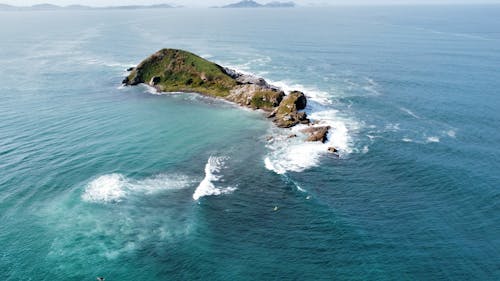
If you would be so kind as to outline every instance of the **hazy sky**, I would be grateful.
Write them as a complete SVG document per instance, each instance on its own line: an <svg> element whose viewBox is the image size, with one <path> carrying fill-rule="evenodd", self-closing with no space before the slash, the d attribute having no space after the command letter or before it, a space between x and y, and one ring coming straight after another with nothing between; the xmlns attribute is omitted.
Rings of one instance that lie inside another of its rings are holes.
<svg viewBox="0 0 500 281"><path fill-rule="evenodd" d="M0 0L0 3L9 4L19 6L24 6L43 3L49 3L59 5L84 4L82 5L99 6L128 5L147 4L170 3L180 5L198 7L220 5L236 2L240 0ZM496 3L500 4L500 0L295 0L295 2L300 5L354 5L377 4L467 4L490 3ZM266 3L274 0L257 0L257 2Z"/></svg>

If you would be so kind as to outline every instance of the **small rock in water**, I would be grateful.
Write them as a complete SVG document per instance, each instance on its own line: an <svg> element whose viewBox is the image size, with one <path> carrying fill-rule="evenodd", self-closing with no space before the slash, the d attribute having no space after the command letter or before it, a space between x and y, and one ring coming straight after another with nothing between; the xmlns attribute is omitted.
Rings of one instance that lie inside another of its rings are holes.
<svg viewBox="0 0 500 281"><path fill-rule="evenodd" d="M129 67L129 69L128 67L126 71L129 72L135 69L135 67Z"/></svg>
<svg viewBox="0 0 500 281"><path fill-rule="evenodd" d="M273 136L269 136L265 139L269 142L270 142L274 140L274 137Z"/></svg>
<svg viewBox="0 0 500 281"><path fill-rule="evenodd" d="M328 150L328 152L333 153L337 153L338 151L339 150L334 147L329 147Z"/></svg>
<svg viewBox="0 0 500 281"><path fill-rule="evenodd" d="M291 138L295 138L298 136L296 134L292 134L288 136L289 140Z"/></svg>

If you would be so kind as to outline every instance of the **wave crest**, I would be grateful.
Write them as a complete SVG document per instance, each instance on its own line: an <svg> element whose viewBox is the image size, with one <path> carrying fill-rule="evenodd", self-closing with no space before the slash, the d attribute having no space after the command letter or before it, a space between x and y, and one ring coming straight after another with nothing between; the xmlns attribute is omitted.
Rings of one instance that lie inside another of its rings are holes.
<svg viewBox="0 0 500 281"><path fill-rule="evenodd" d="M226 157L218 157L210 156L205 167L205 176L196 189L192 196L194 200L198 200L202 197L232 193L237 188L233 187L227 187L223 188L215 186L214 182L222 181L223 176L221 173L221 169L226 168L225 161L229 159Z"/></svg>

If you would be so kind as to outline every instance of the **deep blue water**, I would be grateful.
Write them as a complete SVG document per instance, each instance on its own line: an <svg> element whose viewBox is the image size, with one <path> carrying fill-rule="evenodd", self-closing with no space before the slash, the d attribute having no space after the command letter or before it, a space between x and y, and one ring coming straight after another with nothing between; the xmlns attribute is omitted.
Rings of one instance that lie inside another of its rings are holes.
<svg viewBox="0 0 500 281"><path fill-rule="evenodd" d="M500 96L500 6L440 6L432 7L354 7L253 10L181 9L120 11L0 12L0 278L4 280L94 280L98 275L115 280L500 280ZM285 138L292 132L275 129L263 114L192 94L155 95L146 87L120 88L125 69L163 47L187 49L223 65L260 75L285 89L302 89L309 97L308 115L333 126L328 144L305 144L298 140ZM331 144L341 150L339 159L324 152Z"/></svg>

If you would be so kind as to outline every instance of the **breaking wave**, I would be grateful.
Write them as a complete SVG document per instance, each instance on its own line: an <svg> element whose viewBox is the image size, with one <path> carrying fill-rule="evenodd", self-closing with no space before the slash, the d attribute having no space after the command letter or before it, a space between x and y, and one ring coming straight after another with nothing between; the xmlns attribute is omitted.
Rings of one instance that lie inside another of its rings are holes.
<svg viewBox="0 0 500 281"><path fill-rule="evenodd" d="M121 174L115 173L101 176L88 183L82 196L83 200L88 202L103 203L115 203L124 200L128 195L136 193L146 194L150 194L166 190L173 190L186 188L194 182L186 176L178 175L169 175L163 174L141 180L137 180L129 178Z"/></svg>
<svg viewBox="0 0 500 281"><path fill-rule="evenodd" d="M297 84L290 83L286 81L270 81L270 84L277 86L286 92L297 90L304 92L308 99L308 103L305 110L310 120L318 126L331 126L326 143L310 142L304 142L305 136L301 131L309 126L307 125L298 125L288 130L271 128L271 134L276 137L266 145L270 151L264 161L266 168L279 174L283 174L289 171L296 172L301 172L309 168L319 165L322 156L327 155L329 147L335 147L339 152L340 157L345 156L355 151L354 147L353 134L359 130L360 124L351 118L341 115L339 110L333 108L334 103L331 94L323 91ZM289 138L288 135L297 135L297 138Z"/></svg>
<svg viewBox="0 0 500 281"><path fill-rule="evenodd" d="M205 196L214 196L224 194L232 193L237 188L233 187L216 187L214 183L223 181L223 176L221 173L222 169L227 168L225 161L229 159L226 157L218 157L210 156L205 167L205 176L203 180L199 184L192 196L195 201Z"/></svg>

